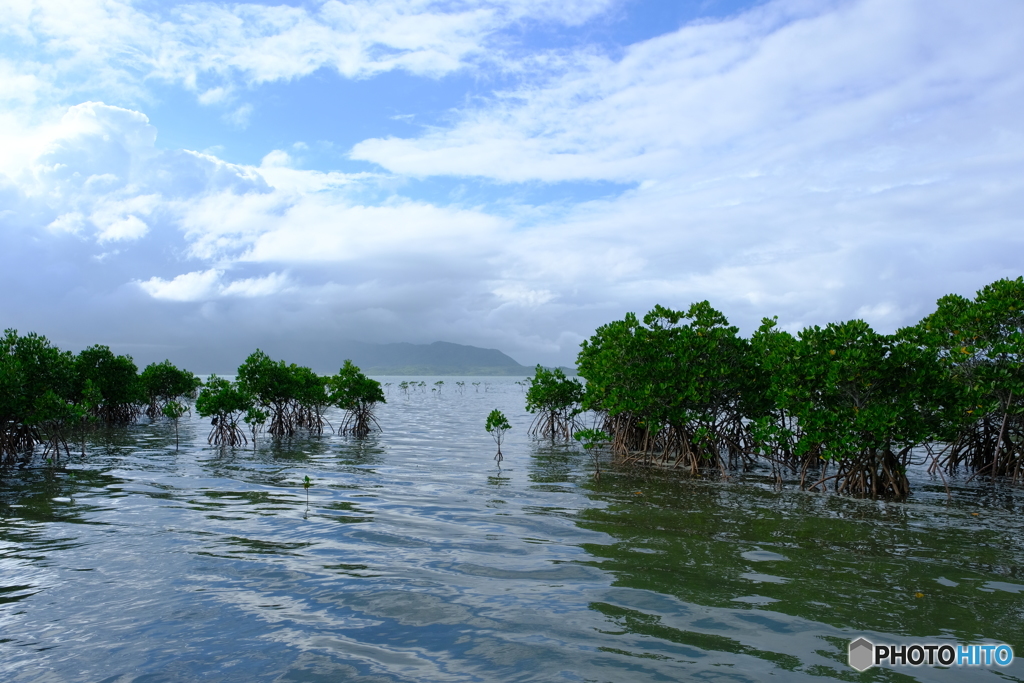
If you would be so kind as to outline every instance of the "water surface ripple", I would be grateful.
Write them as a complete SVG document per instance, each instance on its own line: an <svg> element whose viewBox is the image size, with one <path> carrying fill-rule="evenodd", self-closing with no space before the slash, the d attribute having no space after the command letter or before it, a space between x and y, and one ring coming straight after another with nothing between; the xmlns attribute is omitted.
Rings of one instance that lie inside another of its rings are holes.
<svg viewBox="0 0 1024 683"><path fill-rule="evenodd" d="M1024 495L1007 487L952 480L953 502L948 502L942 482L914 471L915 494L908 503L886 503L773 489L758 472L727 482L664 473L645 475L612 469L595 481L588 458L574 446L530 440L522 387L505 378L468 378L462 394L448 377L440 391L399 391L393 382L378 418L386 431L363 440L327 435L225 450L206 446L207 420L184 418L177 452L172 425L163 420L94 434L81 454L57 471L37 465L4 473L0 491L0 678L6 681L460 681L637 681L966 680L964 670L921 667L856 674L845 665L846 643L860 634L878 642L1008 642L1024 657ZM483 421L496 406L513 422L499 470ZM1009 669L969 671L971 680L1024 680L1019 658ZM314 482L307 501L301 482L307 474Z"/></svg>

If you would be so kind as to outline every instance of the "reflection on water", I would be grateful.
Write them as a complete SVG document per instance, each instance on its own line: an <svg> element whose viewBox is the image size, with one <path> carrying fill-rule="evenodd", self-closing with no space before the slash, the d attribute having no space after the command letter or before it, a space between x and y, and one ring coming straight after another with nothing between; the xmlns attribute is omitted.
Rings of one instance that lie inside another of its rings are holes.
<svg viewBox="0 0 1024 683"><path fill-rule="evenodd" d="M175 451L173 427L165 421L96 433L63 471L36 467L6 472L0 493L0 679L15 681L502 681L849 680L965 680L963 671L923 668L856 674L845 665L846 643L860 634L884 643L932 640L1008 642L1024 655L1024 559L1021 491L958 481L950 504L941 484L917 472L912 500L897 504L775 490L755 473L733 482L610 470L595 482L589 459L572 446L529 441L521 386L502 378L470 379L461 394L446 377L442 392L400 391L394 385L379 418L386 432L361 440L325 435L224 450L206 446L207 423L183 418L180 450ZM490 409L500 408L512 421L501 470L493 463L494 444L482 426ZM969 672L975 680L1024 680L1024 665ZM314 480L307 499L303 477Z"/></svg>

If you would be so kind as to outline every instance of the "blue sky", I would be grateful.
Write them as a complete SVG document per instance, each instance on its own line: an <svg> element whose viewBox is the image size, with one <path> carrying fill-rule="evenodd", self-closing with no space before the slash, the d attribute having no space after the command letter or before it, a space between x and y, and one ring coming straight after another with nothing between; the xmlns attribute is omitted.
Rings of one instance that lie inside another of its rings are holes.
<svg viewBox="0 0 1024 683"><path fill-rule="evenodd" d="M920 319L947 292L970 294L995 278L1021 275L1024 217L1024 40L1024 6L1016 0L817 0L667 2L498 0L256 3L0 0L0 278L3 327L39 331L70 349L103 342L146 363L167 357L205 373L258 345L293 361L318 364L333 341L449 341L499 348L524 363L571 363L580 342L602 323L661 304L678 309L707 298L747 333L772 314L788 329L858 317L887 332Z"/></svg>

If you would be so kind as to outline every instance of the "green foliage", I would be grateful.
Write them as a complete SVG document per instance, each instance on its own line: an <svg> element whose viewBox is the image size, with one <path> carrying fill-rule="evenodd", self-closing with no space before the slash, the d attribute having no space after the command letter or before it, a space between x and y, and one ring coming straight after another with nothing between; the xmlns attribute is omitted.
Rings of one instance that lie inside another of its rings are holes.
<svg viewBox="0 0 1024 683"><path fill-rule="evenodd" d="M211 431L207 442L216 445L235 446L248 442L238 425L239 418L252 407L250 396L237 384L212 374L199 393L194 406L201 417L211 417Z"/></svg>
<svg viewBox="0 0 1024 683"><path fill-rule="evenodd" d="M0 341L0 464L10 464L18 452L31 452L37 443L47 443L47 452L53 451L56 457L62 445L67 452L64 434L78 417L73 407L75 400L75 376L73 355L52 346L46 338L35 333L19 336L16 330L8 329Z"/></svg>
<svg viewBox="0 0 1024 683"><path fill-rule="evenodd" d="M296 391L292 404L292 413L296 426L305 428L312 434L321 434L326 421L324 415L325 410L332 404L326 379L319 376L309 368L292 364L288 370L293 374L296 386Z"/></svg>
<svg viewBox="0 0 1024 683"><path fill-rule="evenodd" d="M307 509L309 504L309 490L312 485L312 479L307 475L305 475L303 481L303 486L306 492L307 502Z"/></svg>
<svg viewBox="0 0 1024 683"><path fill-rule="evenodd" d="M256 432L266 419L270 420L269 433L274 437L293 436L299 428L314 434L321 434L326 421L324 414L327 408L335 402L331 394L330 379L321 377L307 367L273 360L261 350L256 350L238 369L238 382L241 389L251 399L253 406L260 410L251 415L252 420L247 420L255 438ZM257 419L263 412L269 417L262 420Z"/></svg>
<svg viewBox="0 0 1024 683"><path fill-rule="evenodd" d="M202 384L201 380L191 372L179 369L168 360L158 363L152 363L145 368L139 376L140 389L146 405L146 416L154 418L163 413L163 407L170 402L185 399L194 399L199 388Z"/></svg>
<svg viewBox="0 0 1024 683"><path fill-rule="evenodd" d="M936 310L917 325L921 343L935 349L949 377L951 389L956 395L945 414L943 438L951 444L944 465L951 470L965 466L978 472L1011 477L1016 481L1024 479L1024 303L1024 277L1013 280L1001 279L979 290L973 301L954 294L939 299Z"/></svg>
<svg viewBox="0 0 1024 683"><path fill-rule="evenodd" d="M177 401L169 401L162 409L162 414L172 420L176 421L182 417L188 409L185 405Z"/></svg>
<svg viewBox="0 0 1024 683"><path fill-rule="evenodd" d="M975 470L1024 479L1024 369L1024 278L998 281L981 290L973 301L954 295L939 300L938 310L918 325L891 335L879 334L859 320L806 328L795 336L777 328L777 319L767 319L749 340L741 339L722 314L701 301L682 313L658 306L640 320L633 314L599 328L582 346L577 367L588 383L583 405L603 415L614 453L631 462L651 462L655 456L674 465L689 464L692 473L716 463L724 475L728 465L750 467L759 460L769 461L779 478L786 467L801 474L801 484L813 489L831 483L838 491L903 498L910 491L905 472L916 448L946 448L945 468L963 464Z"/></svg>
<svg viewBox="0 0 1024 683"><path fill-rule="evenodd" d="M493 409L489 414L486 420L485 427L486 431L492 435L497 445L497 453L494 458L499 464L503 459L501 451L501 445L506 431L512 428L502 412L497 409Z"/></svg>
<svg viewBox="0 0 1024 683"><path fill-rule="evenodd" d="M529 387L526 393L526 408L529 413L538 413L528 432L534 435L550 437L553 441L558 435L568 440L577 428L576 417L581 413L584 394L584 386L576 378L567 378L561 369L548 370L537 364L534 377L528 379Z"/></svg>
<svg viewBox="0 0 1024 683"><path fill-rule="evenodd" d="M910 492L904 472L912 449L928 440L936 433L945 389L945 376L933 350L915 343L912 331L893 335L882 335L875 332L863 321L856 321L809 328L800 333L793 365L795 376L789 390L781 397L780 406L795 417L803 432L795 450L796 457L809 455L838 464L837 486L840 490L851 487L853 492L902 497Z"/></svg>
<svg viewBox="0 0 1024 683"><path fill-rule="evenodd" d="M178 424L179 420L185 413L189 409L185 405L175 400L170 400L164 404L161 412L165 416L172 420L175 426L176 446L176 451L178 448Z"/></svg>
<svg viewBox="0 0 1024 683"><path fill-rule="evenodd" d="M339 372L328 380L331 401L346 412L340 432L344 434L352 434L359 437L365 436L375 429L380 430L374 414L376 404L386 402L380 383L366 376L349 360L345 360Z"/></svg>
<svg viewBox="0 0 1024 683"><path fill-rule="evenodd" d="M76 394L81 395L84 390L85 382L91 380L99 390L102 401L97 411L98 418L108 424L126 424L134 421L139 415L138 405L144 401L144 396L138 373L137 367L131 357L126 355L115 355L107 346L95 345L85 349L75 358Z"/></svg>
<svg viewBox="0 0 1024 683"><path fill-rule="evenodd" d="M611 438L605 431L591 428L589 429L581 429L574 434L574 438L581 443L585 451L591 454L595 468L595 476L600 478L600 462L597 450L600 446L607 444L611 441Z"/></svg>
<svg viewBox="0 0 1024 683"><path fill-rule="evenodd" d="M632 312L623 319L600 327L591 338L583 343L577 362L579 373L588 381L584 407L605 413L607 430L614 435L613 449L624 457L636 452L643 459L658 451L663 461L670 458L677 464L688 464L693 472L706 465L717 465L724 471L723 453L731 457L744 457L749 436L746 421L763 410L764 378L747 341L738 336L738 329L729 325L725 317L706 302L694 303L685 313L657 306L640 322Z"/></svg>
<svg viewBox="0 0 1024 683"><path fill-rule="evenodd" d="M195 407L200 416L207 417L225 417L235 414L240 414L250 407L249 397L240 385L218 376L212 374L206 381L200 391L196 400Z"/></svg>
<svg viewBox="0 0 1024 683"><path fill-rule="evenodd" d="M86 444L85 439L87 431L91 429L99 419L97 415L102 402L102 395L99 389L92 380L87 379L83 385L82 392L77 403L73 407L81 438L82 455L85 456Z"/></svg>
<svg viewBox="0 0 1024 683"><path fill-rule="evenodd" d="M267 412L251 405L247 410L243 420L249 427L254 444L254 449L257 436L264 426L269 416Z"/></svg>
<svg viewBox="0 0 1024 683"><path fill-rule="evenodd" d="M277 437L294 435L297 427L291 409L301 390L301 378L295 370L296 366L289 367L284 361L274 361L265 353L257 348L243 363L237 370L237 380L240 388L255 404L268 412L270 416L269 434Z"/></svg>
<svg viewBox="0 0 1024 683"><path fill-rule="evenodd" d="M500 435L511 427L503 413L497 409L493 409L489 414L486 421L485 428L487 432L497 435L495 438L500 438Z"/></svg>
<svg viewBox="0 0 1024 683"><path fill-rule="evenodd" d="M581 429L574 434L574 438L581 443L585 450L590 451L602 445L610 442L611 438L605 431L596 429Z"/></svg>

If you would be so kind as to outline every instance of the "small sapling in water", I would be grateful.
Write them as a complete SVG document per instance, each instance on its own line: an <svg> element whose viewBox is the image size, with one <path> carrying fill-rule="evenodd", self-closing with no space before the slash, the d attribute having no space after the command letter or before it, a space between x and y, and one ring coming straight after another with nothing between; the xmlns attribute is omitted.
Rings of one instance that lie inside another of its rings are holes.
<svg viewBox="0 0 1024 683"><path fill-rule="evenodd" d="M267 412L254 406L248 408L243 420L249 427L253 439L254 451L256 447L256 441L258 433L262 430L269 416Z"/></svg>
<svg viewBox="0 0 1024 683"><path fill-rule="evenodd" d="M501 444L504 437L504 432L511 428L506 418L500 410L494 409L489 413L485 426L486 431L491 434L495 441L498 449L494 458L499 464L503 459L501 451Z"/></svg>
<svg viewBox="0 0 1024 683"><path fill-rule="evenodd" d="M598 446L606 445L611 441L610 437L605 431L594 429L585 429L579 431L574 434L574 438L582 444L585 451L589 453L593 458L595 469L595 478L600 479L600 470L599 457L597 451Z"/></svg>
<svg viewBox="0 0 1024 683"><path fill-rule="evenodd" d="M167 417L173 421L175 429L176 445L176 451L179 447L179 435L178 428L179 420L187 410L186 406L175 400L171 400L164 405L161 412Z"/></svg>

